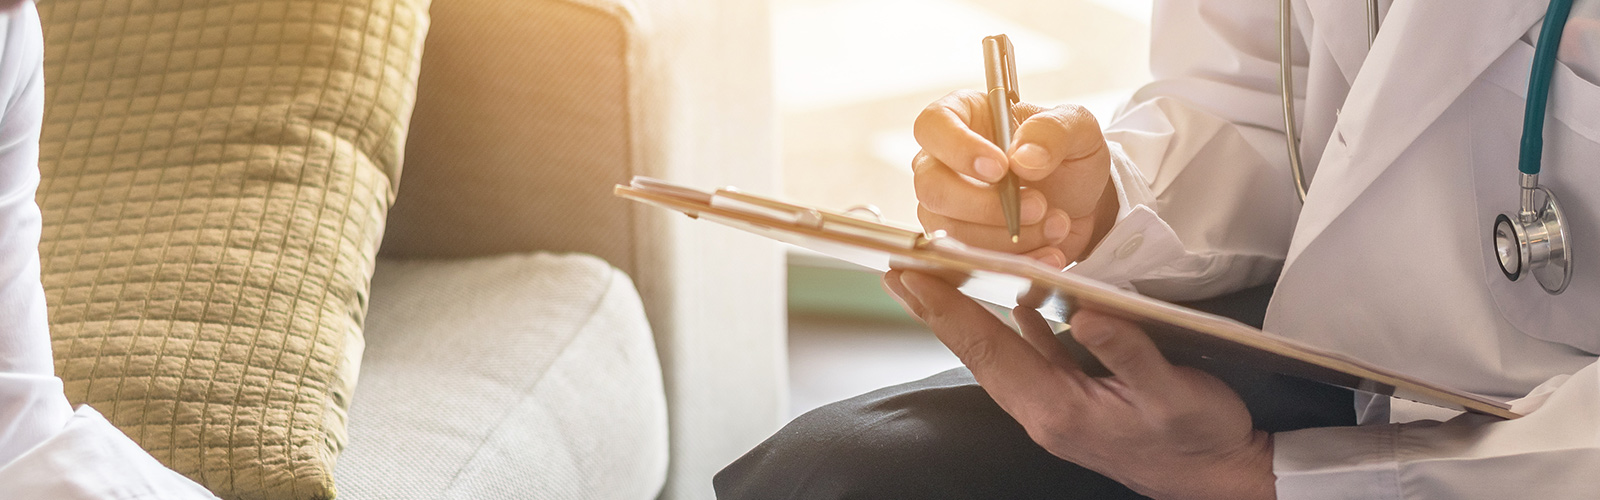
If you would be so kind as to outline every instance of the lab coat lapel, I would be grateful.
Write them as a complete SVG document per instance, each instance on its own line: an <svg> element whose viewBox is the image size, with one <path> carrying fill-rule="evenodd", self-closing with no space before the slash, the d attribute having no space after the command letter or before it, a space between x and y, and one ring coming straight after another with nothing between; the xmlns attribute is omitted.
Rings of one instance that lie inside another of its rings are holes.
<svg viewBox="0 0 1600 500"><path fill-rule="evenodd" d="M1535 0L1421 0L1395 3L1385 17L1380 34L1350 90L1327 149L1315 174L1288 253L1287 267L1406 150L1413 141L1438 118L1475 79L1543 16L1547 3ZM1353 30L1346 37L1365 44L1365 30ZM1359 4L1339 1L1343 9L1360 10Z"/></svg>
<svg viewBox="0 0 1600 500"><path fill-rule="evenodd" d="M1360 70L1369 51L1366 35L1366 13L1365 8L1350 0L1306 0L1306 6L1314 23L1314 32L1326 34L1318 37L1325 45L1334 62L1347 83L1353 82ZM1297 19L1297 26L1305 26L1309 24ZM1355 36L1358 32L1362 36Z"/></svg>

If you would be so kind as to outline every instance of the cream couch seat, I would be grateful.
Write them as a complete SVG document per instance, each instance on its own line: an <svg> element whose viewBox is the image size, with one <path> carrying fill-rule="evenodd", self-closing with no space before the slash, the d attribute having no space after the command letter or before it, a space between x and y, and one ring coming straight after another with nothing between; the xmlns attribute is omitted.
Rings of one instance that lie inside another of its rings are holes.
<svg viewBox="0 0 1600 500"><path fill-rule="evenodd" d="M336 465L336 484L345 498L565 498L570 493L593 498L653 497L659 486L663 498L711 498L711 474L777 429L785 416L782 258L779 248L754 237L613 198L609 188L639 174L703 186L735 185L757 192L777 192L766 4L763 0L452 0L434 2L398 199L390 215L372 292L366 363L352 403L349 446ZM514 454L478 462L494 469L472 479L409 478L471 454L464 448L427 439L477 434L487 425L501 426L483 449ZM477 383L496 401L473 405L446 384ZM604 260L570 256L515 256L536 252L583 252ZM613 416L563 429L572 415ZM482 351L486 342L547 346ZM638 354L641 339L649 339L660 362ZM531 390L528 401L508 402L516 387ZM651 394L652 370L659 374L662 388ZM628 276L636 286L639 302L629 300ZM565 315L592 306L589 318ZM540 392L552 380L567 385ZM584 327L593 320L616 327Z"/></svg>
<svg viewBox="0 0 1600 500"><path fill-rule="evenodd" d="M361 392L352 405L353 436L336 470L341 498L654 498L663 483L667 464L666 405L651 335L639 299L626 275L597 258L582 255L516 254L473 259L381 262L373 282Z"/></svg>

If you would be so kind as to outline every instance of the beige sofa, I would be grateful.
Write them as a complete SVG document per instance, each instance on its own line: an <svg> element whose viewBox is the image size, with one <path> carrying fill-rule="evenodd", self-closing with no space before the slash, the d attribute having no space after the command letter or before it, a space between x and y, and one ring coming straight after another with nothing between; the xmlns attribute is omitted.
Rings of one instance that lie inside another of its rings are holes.
<svg viewBox="0 0 1600 500"><path fill-rule="evenodd" d="M733 185L760 192L777 191L766 4L756 0L436 0L425 52L398 199L390 215L371 297L365 360L351 411L349 445L336 466L336 484L344 498L651 498L710 498L713 473L776 429L786 412L781 250L756 238L613 198L609 188L639 174L704 186ZM568 255L528 256L530 252L583 252L604 260Z"/></svg>

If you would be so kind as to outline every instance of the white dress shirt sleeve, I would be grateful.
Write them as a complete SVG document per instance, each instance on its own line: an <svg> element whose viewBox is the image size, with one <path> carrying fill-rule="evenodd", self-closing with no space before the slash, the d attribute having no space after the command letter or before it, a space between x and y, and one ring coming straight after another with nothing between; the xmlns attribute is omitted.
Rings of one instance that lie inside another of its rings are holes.
<svg viewBox="0 0 1600 500"><path fill-rule="evenodd" d="M38 15L32 2L22 2L0 11L0 36L5 44L0 50L0 156L0 497L73 500L144 499L215 499L206 489L165 467L94 410L86 406L73 413L64 394L62 381L54 375L44 291L40 281L39 243L42 217L34 199L39 180L38 155L44 103L43 74L43 42Z"/></svg>
<svg viewBox="0 0 1600 500"><path fill-rule="evenodd" d="M1357 427L1309 429L1275 434L1275 470L1279 500L1532 498L1545 499L1600 498L1600 483L1595 482L1595 473L1600 470L1600 404L1600 365L1591 365L1570 376L1559 376L1512 405L1527 416L1511 421L1467 413L1443 423L1432 421Z"/></svg>
<svg viewBox="0 0 1600 500"><path fill-rule="evenodd" d="M1112 144L1113 178L1122 206L1118 221L1090 255L1074 266L1072 271L1114 284L1131 285L1144 294L1170 300L1191 300L1214 296L1272 281L1281 268L1299 211L1285 157L1281 102L1275 80L1278 68L1275 29L1277 2L1259 0L1216 2L1189 0L1161 0L1154 8L1151 68L1155 81L1139 90L1107 127L1106 137Z"/></svg>

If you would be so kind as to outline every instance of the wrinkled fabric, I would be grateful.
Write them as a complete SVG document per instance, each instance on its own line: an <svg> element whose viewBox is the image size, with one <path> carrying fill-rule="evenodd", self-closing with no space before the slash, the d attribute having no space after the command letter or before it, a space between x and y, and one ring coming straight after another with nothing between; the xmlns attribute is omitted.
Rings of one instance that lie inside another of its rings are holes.
<svg viewBox="0 0 1600 500"><path fill-rule="evenodd" d="M1600 339L1600 265L1600 191L1594 163L1600 151L1600 88L1593 79L1600 65L1600 1L1579 0L1568 23L1552 85L1542 183L1560 196L1572 227L1577 263L1571 285L1561 296L1547 295L1532 278L1511 282L1502 276L1488 238L1494 216L1517 209L1516 159L1530 63L1547 2L1506 0L1382 1L1383 28L1369 53L1362 2L1307 0L1294 2L1296 99L1303 157L1312 186L1302 208L1294 193L1285 148L1278 81L1276 0L1229 1L1167 0L1156 4L1151 59L1155 81L1141 89L1110 123L1106 135L1123 153L1113 163L1125 216L1077 271L1131 285L1144 293L1172 300L1193 300L1278 279L1265 330L1448 386L1518 403L1530 415L1510 422L1468 414L1442 423L1412 420L1434 413L1396 399L1393 407L1365 396L1358 412L1367 426L1302 430L1276 435L1279 499L1385 498L1596 498L1600 484L1582 479L1600 474L1600 383L1595 382Z"/></svg>

